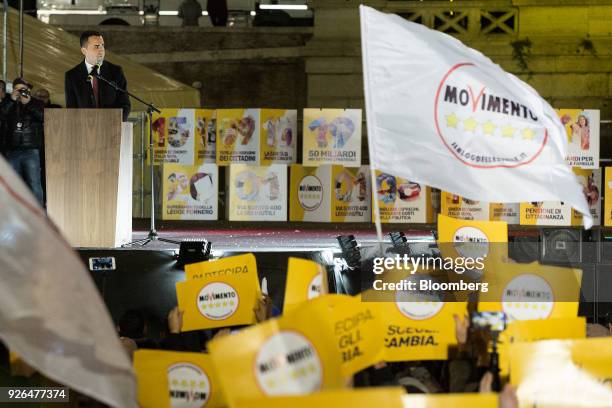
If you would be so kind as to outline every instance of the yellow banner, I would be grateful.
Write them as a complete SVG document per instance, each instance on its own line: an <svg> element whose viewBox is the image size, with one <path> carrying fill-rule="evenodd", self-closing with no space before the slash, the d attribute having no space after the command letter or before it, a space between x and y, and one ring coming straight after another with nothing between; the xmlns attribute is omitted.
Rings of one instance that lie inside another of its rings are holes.
<svg viewBox="0 0 612 408"><path fill-rule="evenodd" d="M187 331L218 327L223 327L255 323L254 309L261 295L260 291L255 258L251 253L217 260L185 265L187 281L176 283L176 287L179 309L184 310L183 323L183 330Z"/></svg>
<svg viewBox="0 0 612 408"><path fill-rule="evenodd" d="M514 343L510 349L511 371L510 375L511 383L518 386L517 394L519 395L520 407L535 407L586 406L607 407L612 406L612 337L572 340L552 340L529 343Z"/></svg>
<svg viewBox="0 0 612 408"><path fill-rule="evenodd" d="M225 193L229 195L228 216L229 221L287 221L287 166L279 164L264 166L253 166L241 164L232 164L229 169L229 185Z"/></svg>
<svg viewBox="0 0 612 408"><path fill-rule="evenodd" d="M433 210L431 196L431 188L421 184L409 181L403 178L390 175L376 170L376 187L373 193L373 199L377 199L379 204L381 223L433 223ZM375 222L375 214L372 212L372 221Z"/></svg>
<svg viewBox="0 0 612 408"><path fill-rule="evenodd" d="M608 226L612 226L612 200L609 198L612 197L612 167L605 167L605 195L608 199L604 201L604 225L608 227Z"/></svg>
<svg viewBox="0 0 612 408"><path fill-rule="evenodd" d="M283 314L288 314L297 306L304 302L328 293L327 274L325 267L315 262L299 258L290 257L288 261L287 277L284 297Z"/></svg>
<svg viewBox="0 0 612 408"><path fill-rule="evenodd" d="M196 166L186 166L174 164L163 164L163 182L162 219L171 220L218 220L218 167L214 164L204 164Z"/></svg>
<svg viewBox="0 0 612 408"><path fill-rule="evenodd" d="M135 352L133 362L138 384L138 404L143 408L176 407L194 407L219 408L227 406L210 357L206 354L196 353L174 352L142 349Z"/></svg>
<svg viewBox="0 0 612 408"><path fill-rule="evenodd" d="M442 256L446 257L477 258L484 258L488 260L494 259L508 259L507 246L508 236L507 223L500 221L472 221L456 219L440 214L438 218L438 241Z"/></svg>
<svg viewBox="0 0 612 408"><path fill-rule="evenodd" d="M333 166L332 171L333 183L334 189L331 202L331 222L371 222L371 179L368 166L364 166L351 168L340 166Z"/></svg>
<svg viewBox="0 0 612 408"><path fill-rule="evenodd" d="M261 109L260 113L261 117L260 123L261 147L261 151L260 156L262 165L275 164L290 164L296 162L297 128L297 110L273 109Z"/></svg>
<svg viewBox="0 0 612 408"><path fill-rule="evenodd" d="M489 215L490 203L481 201L477 201L466 198L445 191L441 191L441 214L444 215L455 218L467 220L475 220L488 221L490 217Z"/></svg>
<svg viewBox="0 0 612 408"><path fill-rule="evenodd" d="M216 164L216 111L208 109L196 109L195 114L196 151L196 164L203 164L207 163Z"/></svg>
<svg viewBox="0 0 612 408"><path fill-rule="evenodd" d="M498 394L492 393L467 393L463 394L447 394L427 395L423 394L415 395L407 395L403 396L404 408L437 408L458 407L481 408L493 408L498 406Z"/></svg>
<svg viewBox="0 0 612 408"><path fill-rule="evenodd" d="M402 397L405 393L404 389L400 387L376 387L376 388L330 391L325 391L303 396L295 396L266 398L250 400L240 400L234 407L239 408L312 408L317 407L321 408L332 407L369 408L375 407L394 408L403 408Z"/></svg>
<svg viewBox="0 0 612 408"><path fill-rule="evenodd" d="M226 166L233 163L239 163L255 165L260 165L260 109L217 109L217 130L216 145L217 164L221 166Z"/></svg>
<svg viewBox="0 0 612 408"><path fill-rule="evenodd" d="M297 308L294 312L287 316L265 322L243 330L238 333L213 340L208 346L227 399L232 405L236 400L286 395L309 394L323 390L344 388L344 378L342 374L340 355L327 329L322 331L318 317L312 316L309 309Z"/></svg>
<svg viewBox="0 0 612 408"><path fill-rule="evenodd" d="M568 318L577 316L579 295L581 284L582 270L550 266L545 266L535 262L529 264L511 263L500 262L487 265L482 281L490 283L487 293L481 293L478 307L478 311L504 311L508 317L509 321L518 320L533 320L553 318Z"/></svg>
<svg viewBox="0 0 612 408"><path fill-rule="evenodd" d="M195 132L195 127L194 123L195 113L195 109L175 109L167 108L153 115L153 122L152 127L153 131L154 157L154 164L173 163L185 165L194 165L196 153Z"/></svg>
<svg viewBox="0 0 612 408"><path fill-rule="evenodd" d="M362 113L361 109L303 109L303 150L302 161L305 166L317 166L323 164L337 164L350 167L359 167L361 163Z"/></svg>

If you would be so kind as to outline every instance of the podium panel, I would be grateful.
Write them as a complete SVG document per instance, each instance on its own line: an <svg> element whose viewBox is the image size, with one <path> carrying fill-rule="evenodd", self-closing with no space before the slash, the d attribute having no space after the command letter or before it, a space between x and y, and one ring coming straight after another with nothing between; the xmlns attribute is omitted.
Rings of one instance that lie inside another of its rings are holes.
<svg viewBox="0 0 612 408"><path fill-rule="evenodd" d="M132 123L121 123L122 115L120 109L45 109L45 146L46 170L47 212L73 247L107 248L118 246L131 240L132 194Z"/></svg>

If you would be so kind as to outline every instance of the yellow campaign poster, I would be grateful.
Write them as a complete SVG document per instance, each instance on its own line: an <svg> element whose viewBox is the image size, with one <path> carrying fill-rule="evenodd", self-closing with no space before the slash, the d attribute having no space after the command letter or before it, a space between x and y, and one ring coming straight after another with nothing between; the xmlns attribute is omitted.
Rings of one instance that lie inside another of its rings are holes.
<svg viewBox="0 0 612 408"><path fill-rule="evenodd" d="M323 222L331 222L331 204L333 191L332 184L332 165L323 165L316 167L306 167L296 164L292 164L290 170L290 221Z"/></svg>
<svg viewBox="0 0 612 408"><path fill-rule="evenodd" d="M612 167L605 167L605 197L608 197L608 199L604 201L604 226L612 226L612 200L609 198L612 197Z"/></svg>
<svg viewBox="0 0 612 408"><path fill-rule="evenodd" d="M503 221L510 225L518 225L520 222L520 203L490 203L490 221Z"/></svg>
<svg viewBox="0 0 612 408"><path fill-rule="evenodd" d="M319 321L309 314L309 310L302 312L299 308L289 315L274 319L240 331L239 333L215 339L207 344L227 399L232 406L237 400L289 395L298 395L309 394L324 390L344 388L345 380L342 374L340 356L327 330L321 330Z"/></svg>
<svg viewBox="0 0 612 408"><path fill-rule="evenodd" d="M217 155L217 164L221 166L226 166L233 163L239 163L255 165L260 165L260 109L217 109L217 135L216 139L217 143L216 151Z"/></svg>
<svg viewBox="0 0 612 408"><path fill-rule="evenodd" d="M332 176L334 189L331 202L331 222L371 222L371 179L368 166L364 166L351 168L340 166L332 166Z"/></svg>
<svg viewBox="0 0 612 408"><path fill-rule="evenodd" d="M340 357L342 374L347 378L358 372L383 360L383 340L384 320L381 312L375 303L367 302L361 302L360 296L332 295L324 295L301 305L293 311L298 315L308 316L319 324L319 330L326 332L328 336L330 345L335 345L336 351ZM297 318L292 313L288 318Z"/></svg>
<svg viewBox="0 0 612 408"><path fill-rule="evenodd" d="M521 203L520 208L520 225L557 226L579 226L583 225L583 218L581 214L565 203L556 201ZM576 174L578 181L583 185L583 192L593 218L594 225L601 225L601 169L596 169L592 170L575 167L571 170Z"/></svg>
<svg viewBox="0 0 612 408"><path fill-rule="evenodd" d="M499 221L470 221L457 219L440 214L438 218L438 241L442 256L446 257L479 258L505 260L508 254L507 250L508 232L506 223Z"/></svg>
<svg viewBox="0 0 612 408"><path fill-rule="evenodd" d="M183 330L188 331L219 327L225 327L238 325L251 324L255 322L254 309L261 294L255 260L252 253L213 261L203 262L186 266L186 282L176 282L176 289L179 309L184 311L183 322Z"/></svg>
<svg viewBox="0 0 612 408"><path fill-rule="evenodd" d="M498 262L493 264L484 271L483 281L489 283L488 291L481 293L478 306L478 311L502 311L506 313L509 321L518 320L533 320L553 318L568 318L577 316L582 273L581 269L576 269L542 265L536 262L528 264Z"/></svg>
<svg viewBox="0 0 612 408"><path fill-rule="evenodd" d="M381 223L433 223L433 211L430 187L398 177L393 176L376 170L376 186L373 199L377 199L379 204ZM375 222L375 215L372 211L372 221Z"/></svg>
<svg viewBox="0 0 612 408"><path fill-rule="evenodd" d="M175 164L163 164L163 180L162 219L169 220L218 220L218 168L216 164L205 164L194 166L186 166Z"/></svg>
<svg viewBox="0 0 612 408"><path fill-rule="evenodd" d="M152 123L154 152L153 156L155 165L166 163L173 163L185 165L194 165L195 149L195 127L194 125L195 109L173 109L167 108L153 115L153 125Z"/></svg>
<svg viewBox="0 0 612 408"><path fill-rule="evenodd" d="M196 149L196 164L200 164L211 163L216 164L216 111L209 109L196 109L195 112Z"/></svg>
<svg viewBox="0 0 612 408"><path fill-rule="evenodd" d="M571 166L580 167L586 169L595 169L599 168L600 145L600 110L568 109L558 109L557 113L566 129L568 141L567 149L566 162Z"/></svg>
<svg viewBox="0 0 612 408"><path fill-rule="evenodd" d="M439 408L458 407L481 408L493 408L498 407L498 394L494 393L466 393L462 394L416 394L404 395L402 398L405 408Z"/></svg>
<svg viewBox="0 0 612 408"><path fill-rule="evenodd" d="M444 191L441 192L441 214L451 217L460 219L488 221L490 217L490 202L477 201L462 197L461 196Z"/></svg>
<svg viewBox="0 0 612 408"><path fill-rule="evenodd" d="M135 352L133 363L138 385L138 402L140 407L145 408L176 407L194 407L221 408L227 405L212 363L210 356L200 353L172 352L168 351L140 349Z"/></svg>
<svg viewBox="0 0 612 408"><path fill-rule="evenodd" d="M303 109L303 152L302 161L305 166L317 166L323 164L337 164L349 167L361 167L362 113L362 109Z"/></svg>
<svg viewBox="0 0 612 408"><path fill-rule="evenodd" d="M521 407L576 407L580 406L601 407L612 407L612 337L569 340L551 340L528 343L516 343L510 346L510 362L511 366L510 379L513 385L518 386L517 393Z"/></svg>
<svg viewBox="0 0 612 408"><path fill-rule="evenodd" d="M574 317L570 318L555 318L544 320L526 320L522 321L516 320L509 323L505 331L500 334L500 338L498 346L501 373L502 377L508 375L510 371L509 348L511 344L522 342L529 342L552 339L578 339L586 337L586 319L583 317Z"/></svg>
<svg viewBox="0 0 612 408"><path fill-rule="evenodd" d="M302 303L328 293L327 274L325 267L315 262L305 259L290 257L288 263L287 275L284 299L283 312L285 314L289 313Z"/></svg>
<svg viewBox="0 0 612 408"><path fill-rule="evenodd" d="M287 221L287 166L279 164L264 166L252 166L241 164L232 164L229 169L228 186L225 192L229 194L229 205L227 205L228 217L229 221Z"/></svg>
<svg viewBox="0 0 612 408"><path fill-rule="evenodd" d="M273 109L261 109L260 113L261 117L260 123L261 125L260 133L261 137L261 151L260 156L262 165L275 164L291 164L296 162L297 130L297 110Z"/></svg>
<svg viewBox="0 0 612 408"><path fill-rule="evenodd" d="M239 400L235 406L237 408L311 408L315 407L324 408L331 407L370 408L374 407L387 408L404 408L402 401L402 396L406 394L402 387L377 387L373 388L368 388L344 390L323 391L308 395L279 397L243 400Z"/></svg>

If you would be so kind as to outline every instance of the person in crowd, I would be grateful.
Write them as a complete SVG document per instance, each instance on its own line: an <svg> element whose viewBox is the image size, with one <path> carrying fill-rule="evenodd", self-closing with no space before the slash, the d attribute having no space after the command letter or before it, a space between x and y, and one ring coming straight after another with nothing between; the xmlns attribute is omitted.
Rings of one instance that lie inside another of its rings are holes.
<svg viewBox="0 0 612 408"><path fill-rule="evenodd" d="M4 129L4 122L0 116L0 154L4 154L4 151L5 147L3 144L5 140L4 135L5 130ZM0 80L0 104L3 104L2 103L7 96L6 93L6 82L2 80Z"/></svg>
<svg viewBox="0 0 612 408"><path fill-rule="evenodd" d="M13 82L13 90L9 97L4 99L0 105L0 120L5 123L5 128L3 145L5 146L4 155L7 161L26 183L41 205L44 206L44 195L41 177L41 166L40 151L43 145L43 108L42 103L32 98L30 92L32 85L23 78L16 78Z"/></svg>
<svg viewBox="0 0 612 408"><path fill-rule="evenodd" d="M48 90L44 88L37 88L33 93L33 97L39 100L43 103L45 109L46 108L61 108L61 105L57 104L51 102L50 98L50 94Z"/></svg>
<svg viewBox="0 0 612 408"><path fill-rule="evenodd" d="M84 56L84 60L65 73L65 96L67 108L117 108L122 109L124 122L127 120L131 107L129 96L125 93L117 90L96 76L99 75L105 79L116 84L119 88L127 90L127 81L121 67L105 60L105 45L102 33L95 31L84 31L80 38L81 51Z"/></svg>
<svg viewBox="0 0 612 408"><path fill-rule="evenodd" d="M207 10L208 14L213 26L218 27L216 26L224 27L227 25L228 17L228 13L227 0L207 0Z"/></svg>
<svg viewBox="0 0 612 408"><path fill-rule="evenodd" d="M134 340L138 348L148 348L153 349L158 348L158 344L154 340L150 338L149 333L150 325L144 315L140 310L132 309L127 311L120 317L118 327L119 336Z"/></svg>
<svg viewBox="0 0 612 408"><path fill-rule="evenodd" d="M183 0L179 7L178 12L178 17L182 19L182 27L191 26L199 26L199 19L202 15L202 8L198 0Z"/></svg>

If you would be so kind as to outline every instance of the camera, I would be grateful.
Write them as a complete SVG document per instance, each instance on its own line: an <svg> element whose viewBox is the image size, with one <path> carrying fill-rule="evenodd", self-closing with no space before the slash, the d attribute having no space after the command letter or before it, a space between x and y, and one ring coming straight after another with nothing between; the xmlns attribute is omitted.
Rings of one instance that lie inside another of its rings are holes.
<svg viewBox="0 0 612 408"><path fill-rule="evenodd" d="M18 91L22 97L30 97L31 95L30 90L26 88L21 88L23 89L19 89L19 91Z"/></svg>

